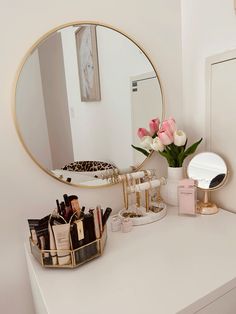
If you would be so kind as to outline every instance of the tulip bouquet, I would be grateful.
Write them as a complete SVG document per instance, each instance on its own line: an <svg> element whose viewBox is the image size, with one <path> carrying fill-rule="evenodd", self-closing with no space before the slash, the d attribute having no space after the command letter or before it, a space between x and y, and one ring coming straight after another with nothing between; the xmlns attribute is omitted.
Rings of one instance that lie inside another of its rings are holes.
<svg viewBox="0 0 236 314"><path fill-rule="evenodd" d="M182 167L184 159L191 154L193 154L202 140L202 138L198 141L187 148L187 138L185 132L181 130L178 130L174 118L170 118L160 123L160 121L157 117L156 119L152 119L149 123L149 130L143 128L139 128L137 134L141 140L140 147L132 145L132 147L147 156L149 155L152 150L157 151L164 157L166 158L169 165L169 167Z"/></svg>

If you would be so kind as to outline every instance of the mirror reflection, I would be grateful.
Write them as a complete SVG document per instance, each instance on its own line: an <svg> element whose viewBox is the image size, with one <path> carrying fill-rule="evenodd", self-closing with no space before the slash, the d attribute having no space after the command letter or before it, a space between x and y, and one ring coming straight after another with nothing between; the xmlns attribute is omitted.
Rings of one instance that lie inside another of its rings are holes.
<svg viewBox="0 0 236 314"><path fill-rule="evenodd" d="M205 152L197 155L191 160L187 169L188 177L193 179L196 181L196 185L200 188L205 190L210 189L214 189L222 185L226 178L227 172L227 167L224 160L218 155L214 153L209 152Z"/></svg>
<svg viewBox="0 0 236 314"><path fill-rule="evenodd" d="M149 120L162 115L162 95L158 77L150 61L141 49L127 37L115 30L101 25L87 24L80 24L59 29L42 40L27 58L20 72L16 88L16 118L18 131L25 147L32 157L44 170L65 181L80 185L93 186L107 184L98 177L107 169L126 169L132 166L139 166L144 160L144 156L131 148L131 144L136 145L138 140L136 134L138 128L145 125Z"/></svg>

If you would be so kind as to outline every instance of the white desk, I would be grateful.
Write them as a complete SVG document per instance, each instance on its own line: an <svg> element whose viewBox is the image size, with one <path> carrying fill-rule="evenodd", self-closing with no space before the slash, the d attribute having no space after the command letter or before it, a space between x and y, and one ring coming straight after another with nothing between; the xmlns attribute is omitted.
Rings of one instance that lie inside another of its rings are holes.
<svg viewBox="0 0 236 314"><path fill-rule="evenodd" d="M135 227L130 233L116 233L108 232L108 239L104 255L76 269L43 269L29 252L28 244L26 248L26 255L37 312L41 314L46 313L55 314L68 313L75 314L152 314L197 313L232 314L236 313L236 242L236 215L222 210L218 214L210 216L182 217L177 215L176 209L170 208L166 217L162 220L148 225Z"/></svg>

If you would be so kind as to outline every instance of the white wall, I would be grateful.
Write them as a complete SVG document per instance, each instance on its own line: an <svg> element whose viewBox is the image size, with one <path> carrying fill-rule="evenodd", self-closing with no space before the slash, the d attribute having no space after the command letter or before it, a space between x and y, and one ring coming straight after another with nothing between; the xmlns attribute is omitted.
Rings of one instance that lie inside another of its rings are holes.
<svg viewBox="0 0 236 314"><path fill-rule="evenodd" d="M69 112L69 113L73 150L74 154L74 161L79 160L80 149L78 144L79 124L77 120L78 112L78 108L81 103L79 78L77 56L76 49L75 32L77 28L73 27L67 27L60 31L61 35L63 52L64 64L66 84ZM85 130L87 132L87 126Z"/></svg>
<svg viewBox="0 0 236 314"><path fill-rule="evenodd" d="M98 30L98 47L101 81L101 91L103 99L102 103L104 107L104 115L108 112L108 121L106 121L107 127L105 135L109 142L110 158L120 169L133 165L133 149L131 148L132 140L131 109L131 92L130 81L131 77L137 75L152 71L152 68L149 62L146 58L134 44L124 36L111 30L98 27L97 32Z"/></svg>
<svg viewBox="0 0 236 314"><path fill-rule="evenodd" d="M184 123L191 137L195 139L205 135L205 61L207 57L231 49L236 48L236 17L234 9L234 0L182 0L182 38L183 60L183 75ZM204 150L204 145L201 145L201 149Z"/></svg>
<svg viewBox="0 0 236 314"><path fill-rule="evenodd" d="M146 57L133 42L114 30L101 26L97 26L96 30L97 34L97 42L99 66L99 71L101 91L101 101L95 102L81 102L80 97L78 67L76 51L75 33L76 29L71 27L70 28L61 30L67 86L67 90L71 124L75 160L100 160L114 163L119 168L126 168L134 162L132 161L133 151L131 147L132 141L131 114L131 98L130 77L153 71L152 66ZM158 112L158 98L155 104ZM144 101L143 107L144 109L146 104ZM93 128L94 132L90 130Z"/></svg>
<svg viewBox="0 0 236 314"><path fill-rule="evenodd" d="M31 217L39 217L48 212L50 208L54 207L54 200L64 193L78 194L83 204L90 205L100 203L104 205L109 205L116 210L122 207L122 195L120 186L111 187L107 189L91 190L72 187L57 181L44 173L41 169L37 167L25 152L17 137L11 112L12 92L14 78L18 66L27 49L43 34L54 27L67 22L79 20L98 20L115 26L123 30L145 47L151 58L158 67L168 105L167 112L173 114L177 119L181 117L182 94L181 89L180 1L176 0L151 0L144 2L117 0L84 1L76 0L60 1L56 0L35 2L28 0L1 0L0 21L1 43L0 73L1 91L0 95L1 111L0 136L1 158L1 186L0 190L1 208L0 232L2 257L0 270L1 286L0 303L1 312L12 314L33 314L33 309L23 249L24 234L27 230L26 218ZM156 159L152 159L152 166L157 164Z"/></svg>
<svg viewBox="0 0 236 314"><path fill-rule="evenodd" d="M17 119L22 137L26 145L36 158L39 163L45 166L46 169L52 169L51 151L49 141L47 122L46 118L44 98L41 78L39 58L38 50L35 50L25 64L22 70L17 84L16 101L16 109Z"/></svg>
<svg viewBox="0 0 236 314"><path fill-rule="evenodd" d="M39 45L38 49L43 91L45 104L45 109L47 122L53 169L59 169L73 160L73 152L71 130L69 122L69 114L67 94L62 46L61 37L60 33L56 32L50 35L50 40L45 40Z"/></svg>

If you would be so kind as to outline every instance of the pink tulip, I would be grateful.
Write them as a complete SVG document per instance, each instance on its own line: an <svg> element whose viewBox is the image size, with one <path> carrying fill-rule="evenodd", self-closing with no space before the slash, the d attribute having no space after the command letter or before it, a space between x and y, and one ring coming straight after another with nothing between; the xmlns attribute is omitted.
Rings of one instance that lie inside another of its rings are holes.
<svg viewBox="0 0 236 314"><path fill-rule="evenodd" d="M173 134L176 130L177 129L175 119L174 121L174 117L173 119L172 117L168 119L163 121L161 125L161 131L165 131L167 130Z"/></svg>
<svg viewBox="0 0 236 314"><path fill-rule="evenodd" d="M173 143L174 139L172 134L167 128L166 131L159 131L158 136L160 140L163 145L171 145L169 144Z"/></svg>
<svg viewBox="0 0 236 314"><path fill-rule="evenodd" d="M149 131L145 128L139 128L137 134L140 139L141 139L145 136L150 136L150 135Z"/></svg>
<svg viewBox="0 0 236 314"><path fill-rule="evenodd" d="M152 119L149 123L150 133L152 137L156 132L157 132L159 128L160 121L157 117L156 119Z"/></svg>

